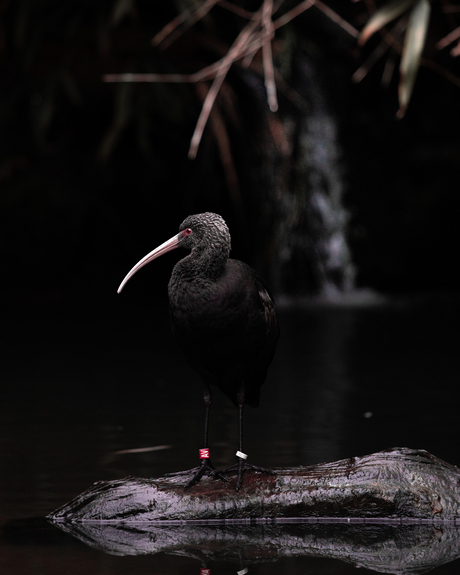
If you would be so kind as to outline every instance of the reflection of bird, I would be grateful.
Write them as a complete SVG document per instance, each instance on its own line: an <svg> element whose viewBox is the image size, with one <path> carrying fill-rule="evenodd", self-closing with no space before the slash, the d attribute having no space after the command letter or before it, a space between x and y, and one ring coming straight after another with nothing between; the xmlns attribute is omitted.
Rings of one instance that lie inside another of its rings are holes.
<svg viewBox="0 0 460 575"><path fill-rule="evenodd" d="M118 292L122 290L127 281L143 266L165 253L178 247L184 247L191 250L190 254L178 262L173 270L168 287L172 331L189 364L200 374L204 383L205 424L204 449L200 450L201 465L182 474L195 472L187 486L197 483L204 474L217 476L224 479L223 474L236 471L238 476L236 489L240 488L244 470L251 469L268 472L245 462L246 457L242 449L242 421L244 403L256 408L259 401L260 387L265 380L267 369L273 357L279 332L274 304L264 283L249 266L237 260L228 259L231 241L227 225L218 214L204 213L187 217L179 228L179 233L148 254L136 264L121 283ZM239 409L239 445L237 464L217 474L209 460L208 439L208 425L211 402L210 383L219 387Z"/></svg>

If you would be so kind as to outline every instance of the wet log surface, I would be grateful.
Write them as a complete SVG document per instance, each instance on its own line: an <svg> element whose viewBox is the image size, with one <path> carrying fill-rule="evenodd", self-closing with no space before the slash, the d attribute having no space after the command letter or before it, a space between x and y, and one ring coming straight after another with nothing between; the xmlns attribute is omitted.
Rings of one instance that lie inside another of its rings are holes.
<svg viewBox="0 0 460 575"><path fill-rule="evenodd" d="M210 478L189 489L183 489L187 478L142 479L131 477L116 481L101 481L50 515L48 519L60 529L98 550L115 555L137 555L163 553L197 559L204 566L215 560L231 561L239 566L296 557L318 557L335 559L384 573L420 573L460 558L460 470L423 450L397 448L366 456L319 465L290 469L277 469L275 476L253 473L246 475L241 492L234 492L235 478L227 484Z"/></svg>
<svg viewBox="0 0 460 575"><path fill-rule="evenodd" d="M278 521L288 518L337 518L407 522L415 521L454 522L460 515L460 472L458 468L443 461L425 451L406 448L396 448L362 457L356 457L331 463L288 469L275 469L275 475L252 472L245 474L242 490L235 492L235 477L227 483L209 478L188 489L183 488L189 477L146 479L131 477L114 481L101 481L50 515L49 519L55 523L97 522L116 523L206 521Z"/></svg>

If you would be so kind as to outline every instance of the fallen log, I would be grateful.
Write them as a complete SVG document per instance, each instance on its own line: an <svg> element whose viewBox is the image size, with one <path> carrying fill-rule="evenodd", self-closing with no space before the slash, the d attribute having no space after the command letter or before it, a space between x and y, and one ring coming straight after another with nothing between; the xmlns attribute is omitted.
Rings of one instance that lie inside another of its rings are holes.
<svg viewBox="0 0 460 575"><path fill-rule="evenodd" d="M374 454L306 467L275 469L275 475L254 472L245 474L242 490L235 491L236 477L227 483L209 478L188 489L184 489L188 476L153 479L144 479L132 477L114 481L100 481L68 503L55 511L48 517L53 523L98 522L113 523L164 522L248 522L279 521L289 518L325 518L404 522L419 521L455 523L460 516L460 472L458 468L443 461L425 451L406 448L394 448Z"/></svg>

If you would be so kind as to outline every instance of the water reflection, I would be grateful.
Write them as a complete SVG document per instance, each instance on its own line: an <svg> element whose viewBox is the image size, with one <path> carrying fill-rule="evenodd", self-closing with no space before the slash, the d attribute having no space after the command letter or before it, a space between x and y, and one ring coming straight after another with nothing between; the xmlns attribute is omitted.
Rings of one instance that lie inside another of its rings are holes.
<svg viewBox="0 0 460 575"><path fill-rule="evenodd" d="M177 522L123 524L109 524L101 522L69 523L56 523L57 527L94 549L112 555L127 556L164 554L185 557L198 561L204 567L223 561L237 565L238 569L285 559L316 558L340 560L356 567L362 567L381 573L422 573L460 558L460 530L453 525L439 524L417 524L379 523L370 521L358 523L323 519L309 521L284 519L281 523L257 524L242 520L222 522L197 522L185 525Z"/></svg>

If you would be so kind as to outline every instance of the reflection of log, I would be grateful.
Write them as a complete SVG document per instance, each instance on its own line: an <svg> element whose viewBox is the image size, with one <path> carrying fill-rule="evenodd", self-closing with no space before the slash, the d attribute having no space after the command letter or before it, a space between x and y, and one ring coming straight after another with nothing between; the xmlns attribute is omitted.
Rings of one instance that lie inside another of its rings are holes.
<svg viewBox="0 0 460 575"><path fill-rule="evenodd" d="M115 555L138 555L163 553L194 558L206 565L209 561L226 560L242 565L265 562L271 562L286 558L315 557L339 559L352 564L385 573L420 573L459 558L460 554L460 532L457 528L443 524L434 525L422 524L417 525L348 523L340 524L321 521L316 523L300 523L252 525L164 525L157 522L130 524L90 522L80 523L58 523L59 528L94 548Z"/></svg>
<svg viewBox="0 0 460 575"><path fill-rule="evenodd" d="M162 478L155 480L129 477L121 480L99 482L82 494L50 515L52 522L112 522L233 520L237 519L260 520L264 518L314 517L359 518L400 521L454 521L460 514L460 473L458 469L421 450L397 448L367 456L307 467L276 470L276 475L249 473L245 476L242 489L237 493L234 489L235 479L226 484L218 480L208 479L189 489L183 489L188 477Z"/></svg>

